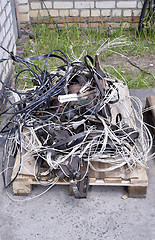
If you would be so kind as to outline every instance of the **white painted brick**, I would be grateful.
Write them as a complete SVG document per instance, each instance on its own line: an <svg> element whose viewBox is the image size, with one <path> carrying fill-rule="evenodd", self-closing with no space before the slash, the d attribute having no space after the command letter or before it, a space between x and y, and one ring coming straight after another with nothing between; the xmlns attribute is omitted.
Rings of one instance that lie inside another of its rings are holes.
<svg viewBox="0 0 155 240"><path fill-rule="evenodd" d="M1 76L1 74L4 75L4 72L5 62L2 62L0 66L0 71L1 69L0 74ZM3 53L3 58L5 58L4 54ZM7 54L6 59L8 56Z"/></svg>
<svg viewBox="0 0 155 240"><path fill-rule="evenodd" d="M1 48L0 49L0 59L4 58L3 57L3 52ZM1 39L1 35L0 37Z"/></svg>
<svg viewBox="0 0 155 240"><path fill-rule="evenodd" d="M107 10L102 10L101 13L102 16L110 16L111 14L111 10L109 9L105 9Z"/></svg>
<svg viewBox="0 0 155 240"><path fill-rule="evenodd" d="M2 88L2 83L0 83L0 91ZM1 78L2 80L2 77Z"/></svg>
<svg viewBox="0 0 155 240"><path fill-rule="evenodd" d="M122 11L119 9L115 9L113 10L112 11L112 16L115 17L121 17Z"/></svg>
<svg viewBox="0 0 155 240"><path fill-rule="evenodd" d="M75 2L75 8L83 9L87 8L91 9L89 8L94 8L94 2L90 1L85 1L87 2L83 1L80 1L82 2Z"/></svg>
<svg viewBox="0 0 155 240"><path fill-rule="evenodd" d="M23 22L28 22L29 20L29 14L19 14L20 21Z"/></svg>
<svg viewBox="0 0 155 240"><path fill-rule="evenodd" d="M4 81L5 69L5 62L2 62L1 65L0 71L1 69L0 74L2 79L0 80ZM3 57L4 59L4 56Z"/></svg>
<svg viewBox="0 0 155 240"><path fill-rule="evenodd" d="M2 45L4 37L5 37L5 35L4 26L1 30L0 39L0 45Z"/></svg>
<svg viewBox="0 0 155 240"><path fill-rule="evenodd" d="M0 0L0 13L2 9L2 4Z"/></svg>
<svg viewBox="0 0 155 240"><path fill-rule="evenodd" d="M136 8L136 3L138 2L134 1L118 1L117 4L118 9L119 8L123 8L121 9L126 8Z"/></svg>
<svg viewBox="0 0 155 240"><path fill-rule="evenodd" d="M9 19L10 25L11 25L13 21L12 20L12 13L10 13L7 17L8 21Z"/></svg>
<svg viewBox="0 0 155 240"><path fill-rule="evenodd" d="M3 68L1 63L0 72L0 77L3 82L3 77L2 70ZM2 88L2 83L0 83L0 91Z"/></svg>
<svg viewBox="0 0 155 240"><path fill-rule="evenodd" d="M11 26L12 22L11 20L12 20L10 16L13 14L9 14L7 17L8 21L9 20Z"/></svg>
<svg viewBox="0 0 155 240"><path fill-rule="evenodd" d="M1 5L3 10L4 9L8 1L6 0L1 0Z"/></svg>
<svg viewBox="0 0 155 240"><path fill-rule="evenodd" d="M73 8L73 2L69 2L65 1L66 2L54 2L54 8L61 9L68 9Z"/></svg>
<svg viewBox="0 0 155 240"><path fill-rule="evenodd" d="M3 38L3 37L0 33L0 46L2 46ZM1 54L1 50L0 48L0 52ZM2 58L1 56L0 58Z"/></svg>
<svg viewBox="0 0 155 240"><path fill-rule="evenodd" d="M141 9L143 5L143 4L140 0L138 3L138 8L140 8Z"/></svg>
<svg viewBox="0 0 155 240"><path fill-rule="evenodd" d="M110 8L108 9L113 8L115 8L115 1L102 1L100 2L96 2L96 8L104 8L102 9L106 8Z"/></svg>
<svg viewBox="0 0 155 240"><path fill-rule="evenodd" d="M9 69L8 62L6 62L5 69L5 74L7 77L8 72L9 74Z"/></svg>
<svg viewBox="0 0 155 240"><path fill-rule="evenodd" d="M24 13L29 11L29 5L19 5L19 13Z"/></svg>
<svg viewBox="0 0 155 240"><path fill-rule="evenodd" d="M8 62L9 69L11 69L12 65L12 63L13 62L9 61ZM12 49L9 50L12 51Z"/></svg>
<svg viewBox="0 0 155 240"><path fill-rule="evenodd" d="M10 51L10 44L12 40L9 32L8 33L8 38L9 40L7 49Z"/></svg>
<svg viewBox="0 0 155 240"><path fill-rule="evenodd" d="M2 81L4 81L4 62L2 62L0 66L0 76ZM0 83L0 88L1 90L2 86ZM4 58L4 57L3 56L3 58Z"/></svg>
<svg viewBox="0 0 155 240"><path fill-rule="evenodd" d="M80 12L80 16L83 17L90 17L90 11L88 10L83 10Z"/></svg>
<svg viewBox="0 0 155 240"><path fill-rule="evenodd" d="M3 70L4 62L2 62L0 66L0 76L4 75L3 74ZM3 53L3 57L4 59L4 55Z"/></svg>
<svg viewBox="0 0 155 240"><path fill-rule="evenodd" d="M6 63L8 62L4 62L4 73L6 77L6 72L5 74L6 70L5 72L6 67ZM7 56L8 58L8 53Z"/></svg>
<svg viewBox="0 0 155 240"><path fill-rule="evenodd" d="M9 72L10 74L12 69L12 65L11 61L8 61Z"/></svg>
<svg viewBox="0 0 155 240"><path fill-rule="evenodd" d="M69 10L60 10L59 13L60 16L62 17L69 16Z"/></svg>
<svg viewBox="0 0 155 240"><path fill-rule="evenodd" d="M8 32L10 36L9 35L11 42L12 40L12 38L13 34L12 36L10 31L11 27L9 29L9 32Z"/></svg>
<svg viewBox="0 0 155 240"><path fill-rule="evenodd" d="M3 11L0 16L1 24L2 27L6 19L6 16L5 11Z"/></svg>
<svg viewBox="0 0 155 240"><path fill-rule="evenodd" d="M58 10L50 10L50 14L52 17L56 17L59 16Z"/></svg>
<svg viewBox="0 0 155 240"><path fill-rule="evenodd" d="M14 32L13 29L13 25L11 25L11 27L9 31L10 31L11 36L13 36Z"/></svg>
<svg viewBox="0 0 155 240"><path fill-rule="evenodd" d="M9 71L9 69L8 62L6 60L5 67L5 76L7 76ZM12 62L12 61L11 60L11 62Z"/></svg>
<svg viewBox="0 0 155 240"><path fill-rule="evenodd" d="M0 40L0 45L2 45L4 37L4 32L3 34L1 29ZM1 51L2 51L1 47L0 50ZM4 30L3 29L3 31L4 31Z"/></svg>
<svg viewBox="0 0 155 240"><path fill-rule="evenodd" d="M19 7L19 14L25 14L29 12L28 6L26 5L22 5L20 6Z"/></svg>
<svg viewBox="0 0 155 240"><path fill-rule="evenodd" d="M40 10L40 15L41 17L48 16L49 15L47 10Z"/></svg>
<svg viewBox="0 0 155 240"><path fill-rule="evenodd" d="M5 36L5 34L4 25L1 31L2 35Z"/></svg>
<svg viewBox="0 0 155 240"><path fill-rule="evenodd" d="M100 16L100 10L91 10L91 16L93 17Z"/></svg>
<svg viewBox="0 0 155 240"><path fill-rule="evenodd" d="M128 17L132 15L132 11L130 10L123 10L123 15L124 17Z"/></svg>
<svg viewBox="0 0 155 240"><path fill-rule="evenodd" d="M6 62L2 62L0 65L0 77L3 82L4 80L3 76L4 74L4 63ZM1 57L4 58L4 55Z"/></svg>
<svg viewBox="0 0 155 240"><path fill-rule="evenodd" d="M7 49L8 47L9 42L10 38L9 39L9 34L6 34L6 35L3 42L3 47Z"/></svg>
<svg viewBox="0 0 155 240"><path fill-rule="evenodd" d="M39 11L37 10L30 10L29 15L30 17L34 18L38 17Z"/></svg>
<svg viewBox="0 0 155 240"><path fill-rule="evenodd" d="M8 54L5 50L3 53L3 57L6 58L8 58ZM4 45L3 46L4 48Z"/></svg>
<svg viewBox="0 0 155 240"><path fill-rule="evenodd" d="M7 20L4 25L5 29L5 33L7 33L10 27L10 22L8 17Z"/></svg>
<svg viewBox="0 0 155 240"><path fill-rule="evenodd" d="M34 9L41 9L41 3L39 2L32 2L31 4L31 8Z"/></svg>
<svg viewBox="0 0 155 240"><path fill-rule="evenodd" d="M16 53L16 44L13 44L12 50L15 55ZM14 40L14 42L15 42L15 41Z"/></svg>
<svg viewBox="0 0 155 240"><path fill-rule="evenodd" d="M48 2L45 1L42 3L44 9L45 8L52 8L52 2L46 1Z"/></svg>
<svg viewBox="0 0 155 240"><path fill-rule="evenodd" d="M21 4L27 4L28 2L28 0L18 0L18 3Z"/></svg>
<svg viewBox="0 0 155 240"><path fill-rule="evenodd" d="M9 1L5 9L5 10L7 17L9 15L11 11L11 6Z"/></svg>
<svg viewBox="0 0 155 240"><path fill-rule="evenodd" d="M79 16L79 10L75 9L76 10L73 9L71 10L70 11L70 16Z"/></svg>
<svg viewBox="0 0 155 240"><path fill-rule="evenodd" d="M11 41L9 47L9 51L12 51L15 55L16 53L16 48L14 42L15 42L14 39L14 35L13 37L13 41Z"/></svg>
<svg viewBox="0 0 155 240"><path fill-rule="evenodd" d="M140 16L141 12L141 10L133 10L133 15L136 16Z"/></svg>

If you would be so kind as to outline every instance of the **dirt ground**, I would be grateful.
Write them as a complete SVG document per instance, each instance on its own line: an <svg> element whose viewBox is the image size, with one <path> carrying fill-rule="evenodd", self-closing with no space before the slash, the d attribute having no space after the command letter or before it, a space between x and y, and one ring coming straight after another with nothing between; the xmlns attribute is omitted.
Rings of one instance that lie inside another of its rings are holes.
<svg viewBox="0 0 155 240"><path fill-rule="evenodd" d="M130 56L130 61L135 65L136 65L143 70L151 73L155 73L155 56L150 56L147 54L144 55ZM111 65L115 67L121 67L123 69L130 71L139 71L139 69L132 65L131 64L128 60L128 58L121 56L117 54L113 54L115 55L109 56L107 57L105 63L103 60L102 62L102 66L105 67L108 65Z"/></svg>

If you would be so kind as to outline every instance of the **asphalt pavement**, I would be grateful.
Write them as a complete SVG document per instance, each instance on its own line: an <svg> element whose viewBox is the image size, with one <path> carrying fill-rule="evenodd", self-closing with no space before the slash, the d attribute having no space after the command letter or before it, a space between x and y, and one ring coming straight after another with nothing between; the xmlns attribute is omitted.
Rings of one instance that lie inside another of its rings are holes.
<svg viewBox="0 0 155 240"><path fill-rule="evenodd" d="M55 186L41 196L35 197L43 192L46 188L38 185L33 187L32 195L29 197L21 197L13 196L11 187L7 193L3 186L2 178L0 175L0 240L53 240L128 240L155 240L155 159L148 162L148 168L147 170L149 183L146 198L132 198L122 199L122 197L126 191L123 187L94 186L89 189L87 199L76 199L69 195L69 191L68 186ZM155 88L153 89L148 89L130 90L130 94L137 96L141 99L144 108L147 95L155 95ZM0 154L0 159L2 159L2 153L3 149L1 145ZM34 198L31 200L28 198Z"/></svg>

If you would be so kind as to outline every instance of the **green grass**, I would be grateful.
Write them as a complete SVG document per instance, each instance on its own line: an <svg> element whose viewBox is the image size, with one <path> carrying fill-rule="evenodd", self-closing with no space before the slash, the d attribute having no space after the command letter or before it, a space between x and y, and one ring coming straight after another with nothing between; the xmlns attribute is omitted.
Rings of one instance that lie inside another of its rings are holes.
<svg viewBox="0 0 155 240"><path fill-rule="evenodd" d="M4 114L3 116L3 113L0 117L0 125L2 122Z"/></svg>
<svg viewBox="0 0 155 240"><path fill-rule="evenodd" d="M136 89L141 88L151 88L155 87L155 76L154 76L147 74L143 71L138 71L128 70L121 67L115 67L115 69L110 67L107 67L106 69L109 74L113 77L115 77L121 80L127 84L128 86L128 88L132 88Z"/></svg>
<svg viewBox="0 0 155 240"><path fill-rule="evenodd" d="M54 24L54 30L50 24L37 24L32 27L34 38L27 42L25 46L25 57L34 56L38 56L43 54L47 54L53 49L60 49L68 56L70 61L76 60L74 59L79 57L83 51L88 54L94 57L97 50L106 39L113 40L123 35L128 38L129 45L115 48L112 49L113 51L118 52L127 56L140 55L149 55L155 56L155 35L151 35L151 33L146 33L141 36L137 35L137 30L126 29L128 30L124 30L121 23L119 29L107 29L100 27L97 29L90 28L84 29L79 29L76 23L72 28L68 28L67 23L63 29L58 29ZM143 72L139 71L138 73L133 71L126 71L123 75L127 82L129 88L146 88L155 87L155 80L153 75L148 75ZM113 56L113 52L105 50L100 53L100 60L106 62L107 56ZM32 83L31 76L24 76L26 87L31 87ZM42 60L38 61L34 61L41 69L45 69L44 68L45 61ZM48 65L48 69L50 72L54 65L59 63L57 62L53 62L50 58ZM114 76L118 77L118 74L114 71L110 70ZM120 73L122 67L118 66ZM23 76L21 76L20 83L22 80Z"/></svg>

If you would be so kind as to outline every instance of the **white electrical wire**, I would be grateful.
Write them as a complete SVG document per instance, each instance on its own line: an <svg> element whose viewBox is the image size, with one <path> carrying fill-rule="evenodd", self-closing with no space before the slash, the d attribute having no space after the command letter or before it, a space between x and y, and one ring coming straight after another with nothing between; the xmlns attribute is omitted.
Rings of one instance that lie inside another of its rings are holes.
<svg viewBox="0 0 155 240"><path fill-rule="evenodd" d="M90 168L97 172L103 172L112 171L125 165L131 170L138 165L147 168L147 161L153 158L155 154L150 155L150 153L153 143L152 137L146 125L143 121L143 114L141 114L147 110L143 110L141 101L136 97L127 96L120 93L117 84L124 87L121 81L118 80L116 84L112 79L113 85L106 86L105 97L101 100L99 90L88 83L81 88L80 94L84 94L87 93L87 89L96 90L95 96L89 101L89 104L81 104L80 107L86 107L86 111L79 115L84 119L83 123L85 136L81 142L72 147L69 147L64 150L53 148L47 145L50 135L46 129L48 127L56 131L63 129L71 136L75 135L72 127L76 125L80 126L80 120L76 121L77 116L72 117L69 122L60 122L61 117L65 114L69 113L68 106L68 102L63 104L63 110L56 115L57 122L51 121L35 128L25 128L21 131L21 147L23 150L22 170L24 170L34 177L39 184L49 186L49 188L37 196L30 198L29 200L39 197L45 193L58 182L59 178L56 174L51 179L47 179L50 171L61 170L66 177L70 177L64 171L63 166L71 159L70 163L74 156L78 156L81 160L84 160L87 164L85 172L82 178L76 181L81 181L84 179ZM122 116L122 120L117 125L118 130L116 131L112 130L113 118L111 121L110 117L106 119L98 114L94 114L98 106L100 106L98 112L105 108L108 103L111 109L116 108ZM7 166L4 171L12 168L9 167L10 161L10 157L14 155L20 143L16 132L15 134L8 139L10 143L8 146ZM123 46L127 44L127 38L121 37L109 42L109 40L103 43L97 51L98 55L102 50L113 48L111 47ZM42 173L42 179L40 180L37 175L37 167L39 158L46 162L49 168ZM98 130L95 125L88 125L84 122L94 117L104 129ZM26 165L26 161L30 160L35 157L33 172L30 172ZM42 143L38 136L37 131L42 128L47 136ZM96 168L94 165L95 162L110 164L106 167L102 168ZM115 152L106 150L109 141L114 146ZM37 121L37 120L31 117L27 122L27 125L31 125ZM118 90L120 97L117 103L110 104L111 101L115 100ZM136 133L140 134L136 140L132 140L132 134ZM57 151L57 156L53 159L50 150ZM124 124L128 124L128 127L133 130L127 133ZM126 82L123 76L112 66L110 66L120 75L124 82ZM77 60L72 48L72 56L77 62ZM117 131L121 130L122 136L117 135ZM45 111L42 112L52 116L52 113ZM132 102L130 108L126 103ZM19 167L19 162L14 168ZM67 85L71 79L67 79ZM155 107L148 107L149 110ZM94 73L97 73L94 68ZM22 130L22 125L19 126ZM8 196L13 200L12 197ZM82 57L84 53L80 56Z"/></svg>
<svg viewBox="0 0 155 240"><path fill-rule="evenodd" d="M102 132L96 136L92 138L92 140L87 141L87 138L95 128L91 127L87 129L85 138L82 142L72 148L66 150L56 159L51 159L49 155L47 161L47 157L42 157L47 162L51 169L59 169L63 170L60 164L62 164L70 157L77 155L85 160L92 169L96 171L110 171L125 165L126 163L131 170L136 164L140 164L141 166L146 167L147 159L152 146L152 138L146 126L143 121L142 112L142 106L141 102L138 98L134 97L129 97L134 103L138 109L138 111L132 106L133 113L132 117L129 110L125 104L123 107L127 117L132 119L134 118L133 115L134 115L137 122L139 122L135 126L135 130L129 134L125 133L124 129L121 128L124 134L123 138L118 138L115 134L105 122L104 118L99 117L102 123L104 128L104 132ZM29 132L21 133L26 138L28 137L27 141L22 140L23 147L32 154L37 154L39 157L40 155L39 151L43 149L48 152L48 147L43 147L41 143L37 139L34 129L30 128ZM113 165L106 169L95 169L91 162L96 161L98 155L102 154L104 157L104 153L108 139L109 137L116 149L116 153L115 157L102 158L99 157L98 161L100 162L112 164ZM122 147L122 145L128 137L132 141L130 137L135 131L139 131L139 137L138 141L132 143L133 146L126 142ZM105 101L107 103L113 99L116 90L111 87L110 92L111 92L108 96ZM102 146L99 153L97 152L97 148L101 144ZM105 104L102 100L101 108L105 106ZM52 125L59 126L52 122ZM121 104L123 104L123 100L121 100ZM68 128L64 126L64 129L68 129ZM95 154L95 158L91 157ZM86 152L88 157L85 156ZM81 150L79 155L79 149ZM61 153L61 151L57 150Z"/></svg>

